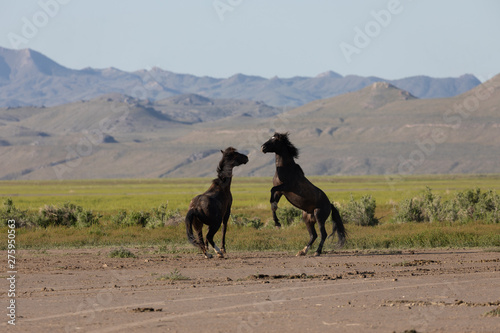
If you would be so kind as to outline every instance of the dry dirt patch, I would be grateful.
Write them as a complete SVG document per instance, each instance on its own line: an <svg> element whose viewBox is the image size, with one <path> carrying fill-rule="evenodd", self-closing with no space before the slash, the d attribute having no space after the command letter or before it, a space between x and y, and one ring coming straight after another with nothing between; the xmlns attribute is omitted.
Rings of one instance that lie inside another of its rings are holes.
<svg viewBox="0 0 500 333"><path fill-rule="evenodd" d="M108 258L109 248L35 251L19 251L16 331L59 332L163 332L168 331L181 332L207 329L218 332L263 332L276 330L294 332L314 331L377 332L402 332L409 329L418 332L497 332L499 325L498 316L485 314L496 312L500 302L500 252L477 250L433 250L386 252L363 252L351 251L327 253L320 257L296 257L289 253L251 252L228 253L227 258L206 260L201 255L158 253L155 248L129 248L135 254L136 258ZM7 289L5 283L0 293L2 299L7 300ZM7 325L5 318L0 327L3 331Z"/></svg>

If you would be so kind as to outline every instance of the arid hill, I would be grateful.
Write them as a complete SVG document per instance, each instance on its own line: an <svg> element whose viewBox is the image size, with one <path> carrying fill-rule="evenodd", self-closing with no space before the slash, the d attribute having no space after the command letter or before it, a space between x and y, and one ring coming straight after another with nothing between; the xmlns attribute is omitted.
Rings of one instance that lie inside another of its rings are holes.
<svg viewBox="0 0 500 333"><path fill-rule="evenodd" d="M291 140L301 151L299 162L307 174L323 175L344 174L371 174L500 173L500 75L456 97L437 99L420 99L386 82L378 82L361 90L322 100L317 100L297 108L275 108L259 102L210 99L202 96L191 94L173 97L155 102L135 99L121 94L106 95L89 101L83 101L52 107L0 108L0 153L3 160L0 179L79 179L83 178L176 177L214 176L221 149L232 146L250 155L249 163L235 171L237 175L252 176L272 176L274 168L274 156L260 153L260 145L276 131L289 131Z"/></svg>

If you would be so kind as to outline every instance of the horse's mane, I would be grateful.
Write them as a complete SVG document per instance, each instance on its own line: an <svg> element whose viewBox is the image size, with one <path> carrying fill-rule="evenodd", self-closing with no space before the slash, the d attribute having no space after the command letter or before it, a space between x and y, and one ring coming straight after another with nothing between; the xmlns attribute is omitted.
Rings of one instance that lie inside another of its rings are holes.
<svg viewBox="0 0 500 333"><path fill-rule="evenodd" d="M214 181L218 180L222 180L223 181L224 179L230 177L226 174L224 174L225 171L226 161L227 163L226 159L227 155L231 153L237 152L237 150L236 149L232 147L229 147L222 151L223 156L217 168L217 171L218 179L214 179Z"/></svg>
<svg viewBox="0 0 500 333"><path fill-rule="evenodd" d="M298 158L299 156L299 150L290 142L289 137L289 133L287 132L285 133L275 133L274 135L278 140L284 144L287 151L293 158Z"/></svg>

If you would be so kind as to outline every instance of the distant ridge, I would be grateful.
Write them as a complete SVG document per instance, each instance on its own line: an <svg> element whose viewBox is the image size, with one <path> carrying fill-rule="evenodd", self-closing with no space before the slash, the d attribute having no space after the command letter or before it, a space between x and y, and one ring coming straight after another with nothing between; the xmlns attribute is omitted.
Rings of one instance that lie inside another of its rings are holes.
<svg viewBox="0 0 500 333"><path fill-rule="evenodd" d="M458 96L435 99L421 99L387 82L376 82L362 89L337 96L313 101L297 108L276 108L264 103L246 100L215 99L195 94L178 95L156 101L142 100L118 93L107 94L90 100L49 107L0 108L0 154L5 162L0 170L0 179L66 179L188 177L214 177L221 150L232 145L249 156L249 163L235 171L239 176L263 176L271 178L275 171L274 156L260 152L260 146L276 131L289 131L292 142L301 150L299 163L307 175L391 175L390 179L402 180L408 174L500 173L500 74L486 82Z"/></svg>
<svg viewBox="0 0 500 333"><path fill-rule="evenodd" d="M472 75L468 74L455 78L433 78L426 76L418 76L392 80L375 77L362 77L353 75L343 76L330 70L313 77L274 78L269 79L241 74L236 74L228 78L199 77L186 74L178 74L154 67L150 70L141 70L133 72L127 72L114 68L100 69L86 68L79 70L66 68L40 53L29 49L13 50L0 47L0 106L53 106L83 100L89 100L106 93L119 93L141 99L158 100L181 94L193 94L218 99L244 99L263 102L267 105L293 107L300 106L315 100L327 98L358 90L380 81L388 82L406 91L419 98L439 98L456 96L479 85L480 81Z"/></svg>

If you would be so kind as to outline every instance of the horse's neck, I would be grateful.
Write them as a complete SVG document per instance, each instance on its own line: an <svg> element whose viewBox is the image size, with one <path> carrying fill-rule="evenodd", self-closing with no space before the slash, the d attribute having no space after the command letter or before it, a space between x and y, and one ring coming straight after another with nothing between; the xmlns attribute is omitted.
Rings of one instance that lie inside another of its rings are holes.
<svg viewBox="0 0 500 333"><path fill-rule="evenodd" d="M225 188L229 189L231 185L232 179L232 175L231 177L227 177L223 179L223 183L224 187Z"/></svg>
<svg viewBox="0 0 500 333"><path fill-rule="evenodd" d="M222 190L226 190L230 188L231 187L231 183L233 179L233 176L226 176L222 174L219 174L219 182L218 180L219 185Z"/></svg>
<svg viewBox="0 0 500 333"><path fill-rule="evenodd" d="M218 193L226 193L224 194L230 193L230 188L232 180L232 177L218 177L212 181L212 183L207 192Z"/></svg>
<svg viewBox="0 0 500 333"><path fill-rule="evenodd" d="M229 163L225 163L225 161L221 161L217 170L219 179L228 178L232 178L232 172L233 168Z"/></svg>
<svg viewBox="0 0 500 333"><path fill-rule="evenodd" d="M230 189L232 180L232 177L228 177L224 178L219 178L218 185L219 190L227 194L228 193L230 193Z"/></svg>
<svg viewBox="0 0 500 333"><path fill-rule="evenodd" d="M232 171L233 167L228 163L225 163L225 161L221 161L217 169L218 175L218 182L217 182L219 187L221 191L229 192L232 180Z"/></svg>
<svg viewBox="0 0 500 333"><path fill-rule="evenodd" d="M288 155L289 154L280 155L276 154L276 166L279 167L283 167L289 165L294 165L295 163L294 158Z"/></svg>

